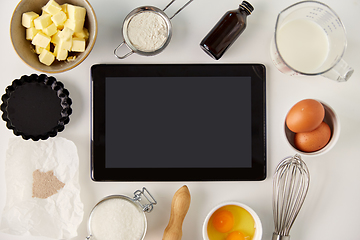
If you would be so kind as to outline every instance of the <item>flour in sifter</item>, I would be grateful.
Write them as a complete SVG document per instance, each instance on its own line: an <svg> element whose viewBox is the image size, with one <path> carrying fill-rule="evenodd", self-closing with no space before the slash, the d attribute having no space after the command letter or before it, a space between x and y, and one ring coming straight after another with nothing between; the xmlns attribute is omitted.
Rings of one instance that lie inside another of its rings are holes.
<svg viewBox="0 0 360 240"><path fill-rule="evenodd" d="M154 12L150 11L145 11L133 16L128 25L128 36L131 43L134 47L141 51L146 52L152 52L157 50L164 44L167 39L168 35L168 29L165 20L161 16Z"/></svg>
<svg viewBox="0 0 360 240"><path fill-rule="evenodd" d="M98 205L94 210L91 217L91 233L95 240L141 240L145 230L145 218L144 213L131 202L124 199L118 198L115 198L106 200Z"/></svg>

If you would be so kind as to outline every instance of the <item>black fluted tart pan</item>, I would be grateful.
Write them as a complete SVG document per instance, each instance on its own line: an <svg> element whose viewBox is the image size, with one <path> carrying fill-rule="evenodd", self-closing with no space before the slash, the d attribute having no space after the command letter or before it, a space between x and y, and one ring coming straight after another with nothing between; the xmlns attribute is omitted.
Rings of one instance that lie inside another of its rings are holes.
<svg viewBox="0 0 360 240"><path fill-rule="evenodd" d="M13 131L16 136L21 136L26 140L31 139L35 141L48 139L50 137L55 137L57 133L63 131L65 127L69 122L72 111L71 106L72 102L69 96L69 91L65 89L63 84L51 76L33 74L29 76L24 74L20 79L16 79L5 89L6 93L2 95L2 99L3 103L1 104L2 118L6 123L7 128Z"/></svg>

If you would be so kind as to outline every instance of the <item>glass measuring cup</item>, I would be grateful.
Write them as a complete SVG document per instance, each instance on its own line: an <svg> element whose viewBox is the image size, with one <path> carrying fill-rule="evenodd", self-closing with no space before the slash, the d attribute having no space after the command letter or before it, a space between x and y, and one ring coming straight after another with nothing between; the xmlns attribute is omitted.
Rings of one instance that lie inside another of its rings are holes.
<svg viewBox="0 0 360 240"><path fill-rule="evenodd" d="M292 5L280 12L277 18L274 36L271 43L270 50L271 57L274 64L281 72L291 76L302 75L308 76L321 75L327 78L340 82L348 81L354 71L342 58L344 54L347 44L345 28L336 13L326 5L320 2L314 1L302 1Z"/></svg>

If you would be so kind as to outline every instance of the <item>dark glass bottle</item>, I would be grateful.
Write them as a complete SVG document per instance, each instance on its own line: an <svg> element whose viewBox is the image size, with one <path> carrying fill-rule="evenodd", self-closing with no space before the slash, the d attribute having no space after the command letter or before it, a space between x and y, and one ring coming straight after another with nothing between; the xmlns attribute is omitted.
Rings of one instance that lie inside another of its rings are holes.
<svg viewBox="0 0 360 240"><path fill-rule="evenodd" d="M246 28L246 22L247 16L251 14L254 9L252 5L246 1L244 1L240 4L238 9L229 11L225 13L225 14L205 37L200 44L200 47L208 54L216 60L220 59L225 52L235 41Z"/></svg>

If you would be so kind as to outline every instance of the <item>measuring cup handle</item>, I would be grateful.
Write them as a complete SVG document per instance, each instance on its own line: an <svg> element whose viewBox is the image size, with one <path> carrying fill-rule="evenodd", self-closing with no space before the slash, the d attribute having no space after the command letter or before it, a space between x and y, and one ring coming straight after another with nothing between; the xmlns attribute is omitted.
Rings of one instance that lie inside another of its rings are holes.
<svg viewBox="0 0 360 240"><path fill-rule="evenodd" d="M127 43L126 45L124 41L114 50L114 54L117 58L122 59L124 59L134 53L135 52L131 51L126 54L122 56L119 56L117 53L118 49L123 45L125 44L127 47Z"/></svg>
<svg viewBox="0 0 360 240"><path fill-rule="evenodd" d="M332 80L334 80L340 82L344 82L348 80L350 78L354 71L354 69L347 64L343 59L341 59L338 64L334 66L331 70L324 73L321 75Z"/></svg>

